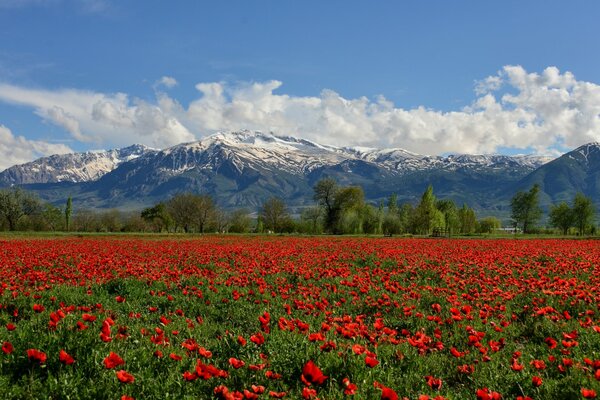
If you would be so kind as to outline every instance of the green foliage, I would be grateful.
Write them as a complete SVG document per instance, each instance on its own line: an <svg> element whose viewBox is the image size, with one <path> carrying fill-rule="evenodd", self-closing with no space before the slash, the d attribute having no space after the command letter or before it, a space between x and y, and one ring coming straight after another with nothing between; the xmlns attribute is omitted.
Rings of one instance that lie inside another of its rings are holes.
<svg viewBox="0 0 600 400"><path fill-rule="evenodd" d="M557 205L553 205L550 207L549 220L550 225L561 230L565 236L568 232L569 228L574 225L574 215L571 209L567 203L563 201Z"/></svg>
<svg viewBox="0 0 600 400"><path fill-rule="evenodd" d="M578 228L580 236L581 235L585 234L588 229L593 225L593 221L595 214L595 208L591 199L587 197L581 193L577 193L573 201L573 206L572 210L573 216L573 221L575 225Z"/></svg>
<svg viewBox="0 0 600 400"><path fill-rule="evenodd" d="M540 186L536 184L527 192L520 191L514 195L511 201L511 216L516 226L521 225L524 233L529 233L535 226L535 225L540 219L542 215L542 210L539 205L539 198Z"/></svg>
<svg viewBox="0 0 600 400"><path fill-rule="evenodd" d="M477 225L478 227L477 231L480 233L484 233L489 234L493 233L497 230L501 228L501 221L494 217L486 217L479 220Z"/></svg>

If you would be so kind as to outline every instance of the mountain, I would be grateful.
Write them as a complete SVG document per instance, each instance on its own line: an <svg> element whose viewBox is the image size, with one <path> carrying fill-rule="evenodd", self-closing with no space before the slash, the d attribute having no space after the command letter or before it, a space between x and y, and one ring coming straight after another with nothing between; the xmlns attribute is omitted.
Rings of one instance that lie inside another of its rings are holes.
<svg viewBox="0 0 600 400"><path fill-rule="evenodd" d="M360 147L334 147L292 137L248 131L218 133L197 142L181 144L159 151L143 148L130 155L130 159L105 157L77 164L76 160L87 160L100 153L85 153L69 156L64 169L59 168L59 163L52 164L52 173L39 173L40 165L47 165L54 156L10 168L0 174L0 184L22 184L38 193L43 199L59 203L70 195L81 204L91 207L139 208L168 198L174 194L186 191L211 194L221 206L257 208L269 196L279 196L293 206L313 205L312 188L317 181L326 176L334 177L341 185L361 185L369 201L377 202L396 192L401 201L415 201L431 182L438 197L449 197L460 203L465 202L481 209L494 208L494 199L550 159L536 156L469 155L428 156L420 155L401 149L376 149ZM102 161L108 159L121 161L110 163ZM86 175L80 171L98 171Z"/></svg>
<svg viewBox="0 0 600 400"><path fill-rule="evenodd" d="M132 160L142 155L156 151L142 145L133 145L125 148L103 151L55 155L41 158L31 162L11 167L0 173L0 185L7 186L16 185L67 182L88 182L96 180L105 174L112 171L124 162Z"/></svg>
<svg viewBox="0 0 600 400"><path fill-rule="evenodd" d="M570 203L577 192L581 192L593 199L596 204L600 203L600 143L594 142L579 147L543 165L526 176L511 188L510 193L514 193L518 190L527 190L535 184L540 184L540 200L543 207L563 201Z"/></svg>

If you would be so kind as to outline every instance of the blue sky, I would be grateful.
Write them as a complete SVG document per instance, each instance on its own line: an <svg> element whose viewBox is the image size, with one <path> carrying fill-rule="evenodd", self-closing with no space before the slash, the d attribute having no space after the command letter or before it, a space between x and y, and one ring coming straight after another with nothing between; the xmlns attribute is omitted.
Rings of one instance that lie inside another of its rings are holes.
<svg viewBox="0 0 600 400"><path fill-rule="evenodd" d="M600 3L589 1L431 1L409 2L381 1L218 1L0 0L0 160L0 168L48 153L114 147L141 142L158 148L201 138L216 131L247 128L295 135L329 144L403 148L422 153L457 152L554 153L600 138L600 93L600 41Z"/></svg>

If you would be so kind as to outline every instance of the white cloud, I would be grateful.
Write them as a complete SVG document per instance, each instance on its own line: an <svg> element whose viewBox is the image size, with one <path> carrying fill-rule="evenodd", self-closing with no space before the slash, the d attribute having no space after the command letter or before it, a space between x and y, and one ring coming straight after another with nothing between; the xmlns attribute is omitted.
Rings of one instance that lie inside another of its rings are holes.
<svg viewBox="0 0 600 400"><path fill-rule="evenodd" d="M0 124L0 171L16 164L24 163L40 157L55 154L61 154L74 152L68 146L61 144L55 144L42 141L29 140L21 136L16 136L6 127Z"/></svg>
<svg viewBox="0 0 600 400"><path fill-rule="evenodd" d="M178 85L178 83L176 79L172 77L168 76L164 76L155 83L155 87L163 86L169 89L174 87Z"/></svg>
<svg viewBox="0 0 600 400"><path fill-rule="evenodd" d="M423 154L458 153L493 153L500 148L531 149L541 154L554 153L557 146L575 147L587 142L600 140L600 85L579 81L569 72L562 73L555 67L549 67L541 73L529 73L520 66L506 66L495 75L486 78L476 84L474 101L463 109L447 112L420 107L409 109L398 108L382 96L372 99L364 97L348 99L331 90L324 90L317 96L295 96L279 93L283 82L271 81L230 85L222 82L197 83L199 98L184 106L164 92L157 92L156 102L151 103L130 98L126 93L107 94L73 90L48 91L28 89L11 85L0 85L0 100L32 107L43 119L62 127L78 140L91 140L109 146L124 145L138 142L160 147L197 139L220 130L255 129L311 139L322 143L347 146L400 147ZM163 76L164 84L175 83Z"/></svg>

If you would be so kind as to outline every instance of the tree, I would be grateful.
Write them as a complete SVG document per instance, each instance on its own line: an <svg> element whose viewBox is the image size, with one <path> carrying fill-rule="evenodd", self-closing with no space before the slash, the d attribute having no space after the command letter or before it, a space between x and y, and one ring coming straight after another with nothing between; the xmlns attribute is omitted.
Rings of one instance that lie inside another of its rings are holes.
<svg viewBox="0 0 600 400"><path fill-rule="evenodd" d="M308 228L308 233L312 234L316 234L320 232L321 228L320 224L322 213L320 207L308 207L302 211L301 216L301 221L303 221L307 224Z"/></svg>
<svg viewBox="0 0 600 400"><path fill-rule="evenodd" d="M580 236L586 233L587 228L592 225L595 213L595 209L592 200L581 193L577 193L574 198L572 211L573 215L574 225L578 228Z"/></svg>
<svg viewBox="0 0 600 400"><path fill-rule="evenodd" d="M550 208L549 217L549 221L550 225L557 228L561 230L564 235L567 235L569 228L574 225L574 216L573 212L567 203L564 201L557 205L552 205Z"/></svg>
<svg viewBox="0 0 600 400"><path fill-rule="evenodd" d="M474 210L465 204L458 210L459 230L461 234L469 234L475 232L477 228L477 220L476 215Z"/></svg>
<svg viewBox="0 0 600 400"><path fill-rule="evenodd" d="M514 195L511 201L511 208L512 212L511 217L515 223L517 225L521 224L524 233L529 233L542 216L542 210L539 205L539 196L540 186L536 184L527 192L520 191Z"/></svg>
<svg viewBox="0 0 600 400"><path fill-rule="evenodd" d="M188 233L192 230L194 223L197 219L197 212L196 195L189 193L181 193L183 194L178 194L171 198L166 204L167 210L172 217L176 226L184 229L184 232Z"/></svg>
<svg viewBox="0 0 600 400"><path fill-rule="evenodd" d="M48 229L52 231L60 230L62 223L62 213L60 209L51 204L47 203L42 206L41 215L40 215L44 225L44 229Z"/></svg>
<svg viewBox="0 0 600 400"><path fill-rule="evenodd" d="M17 224L22 217L32 215L40 211L40 203L38 199L31 194L17 187L11 190L0 190L0 216L3 216L6 220L9 226L9 230L13 231L17 229Z"/></svg>
<svg viewBox="0 0 600 400"><path fill-rule="evenodd" d="M335 207L335 201L339 189L336 181L332 178L323 178L317 182L314 188L314 200L324 209L324 220L325 230L329 232L334 232L337 223L338 213Z"/></svg>
<svg viewBox="0 0 600 400"><path fill-rule="evenodd" d="M247 209L241 208L243 209L237 209L230 213L229 218L229 232L236 233L245 233L250 231L251 219L249 213Z"/></svg>
<svg viewBox="0 0 600 400"><path fill-rule="evenodd" d="M445 199L436 201L436 207L444 216L444 220L445 232L449 237L453 233L459 229L459 222L457 208L453 200L449 199Z"/></svg>
<svg viewBox="0 0 600 400"><path fill-rule="evenodd" d="M196 209L194 213L199 232L204 233L205 229L212 221L215 216L216 209L214 203L212 199L209 195L201 195L197 196L194 196L194 204Z"/></svg>
<svg viewBox="0 0 600 400"><path fill-rule="evenodd" d="M501 221L494 217L486 217L481 219L478 223L478 232L483 233L488 233L490 234L501 227Z"/></svg>
<svg viewBox="0 0 600 400"><path fill-rule="evenodd" d="M155 231L162 232L164 228L168 231L170 227L173 223L173 219L169 213L165 204L161 202L152 207L147 208L143 210L140 215L143 220L148 223L152 225Z"/></svg>
<svg viewBox="0 0 600 400"><path fill-rule="evenodd" d="M262 204L261 214L263 218L265 228L278 233L282 232L289 219L289 214L286 206L282 199L271 197Z"/></svg>
<svg viewBox="0 0 600 400"><path fill-rule="evenodd" d="M65 212L65 230L69 232L71 218L72 212L72 200L71 196L69 196L66 203Z"/></svg>
<svg viewBox="0 0 600 400"><path fill-rule="evenodd" d="M434 215L437 210L435 206L436 202L436 199L433 193L433 189L431 185L429 185L423 194L420 202L416 208L414 216L415 220L415 229L418 234L430 234L433 228Z"/></svg>

